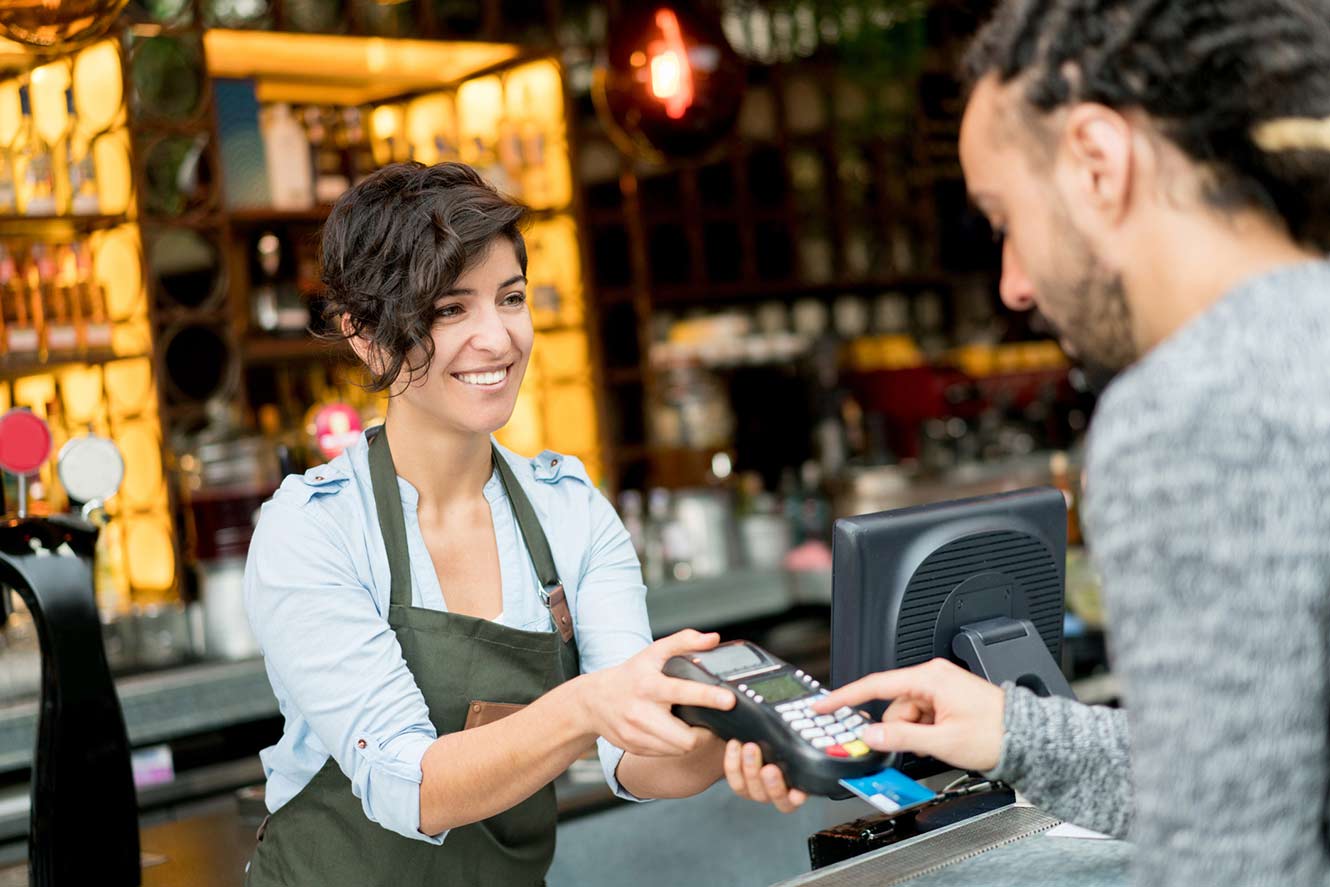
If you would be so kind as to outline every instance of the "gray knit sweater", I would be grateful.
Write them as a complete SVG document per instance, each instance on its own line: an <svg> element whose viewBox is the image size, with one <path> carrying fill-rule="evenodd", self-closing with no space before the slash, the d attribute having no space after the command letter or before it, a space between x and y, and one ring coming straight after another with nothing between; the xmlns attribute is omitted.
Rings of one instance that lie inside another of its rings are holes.
<svg viewBox="0 0 1330 887"><path fill-rule="evenodd" d="M1115 380L1100 402L1090 434L1083 517L1094 561L1104 581L1112 666L1122 681L1125 711L1085 706L1008 687L1002 759L994 772L1044 808L1074 823L1130 838L1137 844L1135 883L1184 887L1330 885L1330 858L1322 834L1330 769L1330 654L1326 624L1330 611L1330 263L1309 263L1276 271L1238 287Z"/></svg>

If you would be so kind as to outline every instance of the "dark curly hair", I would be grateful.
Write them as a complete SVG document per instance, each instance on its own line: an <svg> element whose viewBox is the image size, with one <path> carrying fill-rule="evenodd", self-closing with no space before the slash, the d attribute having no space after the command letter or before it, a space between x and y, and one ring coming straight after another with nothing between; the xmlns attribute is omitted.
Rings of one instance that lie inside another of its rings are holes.
<svg viewBox="0 0 1330 887"><path fill-rule="evenodd" d="M436 302L472 264L483 259L495 238L506 237L515 249L522 272L526 273L527 255L521 229L528 217L527 208L494 190L471 166L450 162L429 166L414 161L384 166L341 196L332 209L321 235L322 282L325 289L326 340L341 341L360 336L374 344L386 360L380 367L369 367L371 392L387 390L405 369L408 382L427 370L434 356L432 335Z"/></svg>
<svg viewBox="0 0 1330 887"><path fill-rule="evenodd" d="M1294 239L1322 250L1330 249L1330 138L1272 146L1256 136L1263 126L1282 119L1320 121L1330 116L1330 4L1322 0L1005 0L972 43L964 63L964 75L971 85L993 73L1005 84L1020 79L1027 107L1038 115L1080 101L1145 112L1159 132L1208 173L1207 202L1222 208L1255 208L1283 221Z"/></svg>

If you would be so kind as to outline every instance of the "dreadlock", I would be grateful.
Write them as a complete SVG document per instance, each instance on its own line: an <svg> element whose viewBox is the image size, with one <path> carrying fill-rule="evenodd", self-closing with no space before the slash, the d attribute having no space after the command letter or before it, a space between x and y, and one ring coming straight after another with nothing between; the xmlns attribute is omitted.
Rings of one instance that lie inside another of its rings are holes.
<svg viewBox="0 0 1330 887"><path fill-rule="evenodd" d="M1024 102L1040 115L1076 102L1097 102L1120 110L1139 109L1148 115L1161 134L1210 173L1205 198L1220 208L1256 208L1282 220L1295 240L1330 251L1330 1L1314 0L1006 0L970 46L963 72L971 85L992 73L1004 84L1020 79Z"/></svg>

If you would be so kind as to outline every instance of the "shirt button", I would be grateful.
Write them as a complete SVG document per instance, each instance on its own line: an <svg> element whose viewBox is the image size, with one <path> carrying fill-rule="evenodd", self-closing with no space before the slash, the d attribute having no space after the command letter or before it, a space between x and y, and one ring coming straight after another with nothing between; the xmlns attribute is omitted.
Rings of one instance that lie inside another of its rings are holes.
<svg viewBox="0 0 1330 887"><path fill-rule="evenodd" d="M367 747L367 743L364 739L360 739L357 743L357 747L361 749L365 749Z"/></svg>
<svg viewBox="0 0 1330 887"><path fill-rule="evenodd" d="M481 711L481 705L477 704L472 704L472 711L478 713Z"/></svg>
<svg viewBox="0 0 1330 887"><path fill-rule="evenodd" d="M553 466L553 465L557 465L559 461L558 459L552 459L550 464Z"/></svg>
<svg viewBox="0 0 1330 887"><path fill-rule="evenodd" d="M324 476L316 476L313 478L316 482L320 482L324 480Z"/></svg>

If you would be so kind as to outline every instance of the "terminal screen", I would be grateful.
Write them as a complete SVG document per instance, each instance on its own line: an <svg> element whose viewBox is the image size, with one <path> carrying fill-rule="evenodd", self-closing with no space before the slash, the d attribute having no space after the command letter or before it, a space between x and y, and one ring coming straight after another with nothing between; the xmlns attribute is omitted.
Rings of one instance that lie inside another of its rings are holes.
<svg viewBox="0 0 1330 887"><path fill-rule="evenodd" d="M790 674L780 676L750 684L750 689L763 697L765 702L778 703L808 695L809 689L801 682Z"/></svg>
<svg viewBox="0 0 1330 887"><path fill-rule="evenodd" d="M720 677L753 669L766 664L765 660L745 644L736 644L729 646L723 646L699 655L698 658L710 672Z"/></svg>

